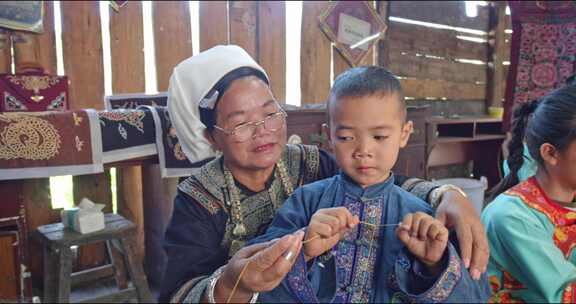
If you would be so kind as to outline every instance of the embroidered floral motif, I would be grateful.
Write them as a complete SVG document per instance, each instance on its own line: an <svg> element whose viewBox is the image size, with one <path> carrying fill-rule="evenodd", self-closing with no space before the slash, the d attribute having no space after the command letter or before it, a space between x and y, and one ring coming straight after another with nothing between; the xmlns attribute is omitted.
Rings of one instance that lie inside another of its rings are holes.
<svg viewBox="0 0 576 304"><path fill-rule="evenodd" d="M61 79L57 76L49 76L27 75L22 75L20 76L8 76L7 78L13 83L17 85L21 86L27 90L33 91L37 95L41 89L42 90L49 88L54 85L58 83ZM39 100L35 100L36 102L41 101Z"/></svg>
<svg viewBox="0 0 576 304"><path fill-rule="evenodd" d="M174 157L178 160L184 160L187 158L183 151L181 146L180 143L176 143L175 147L174 148Z"/></svg>
<svg viewBox="0 0 576 304"><path fill-rule="evenodd" d="M15 159L20 158L28 160L43 160L50 159L60 152L61 139L60 135L55 127L47 121L39 117L25 116L12 117L6 114L0 114L0 120L9 124L0 131L0 159Z"/></svg>
<svg viewBox="0 0 576 304"><path fill-rule="evenodd" d="M76 148L78 152L82 151L82 150L84 143L77 135L75 138L75 142Z"/></svg>
<svg viewBox="0 0 576 304"><path fill-rule="evenodd" d="M118 124L118 131L121 136L124 140L127 140L127 136L128 136L126 129L124 128L122 124Z"/></svg>
<svg viewBox="0 0 576 304"><path fill-rule="evenodd" d="M75 126L79 126L83 120L83 117L78 116L74 111L73 113L73 118Z"/></svg>
<svg viewBox="0 0 576 304"><path fill-rule="evenodd" d="M457 257L457 254L451 246L449 249L449 260L447 269L443 272L441 276L425 295L421 296L424 302L443 302L452 292L461 277L461 267L460 262Z"/></svg>
<svg viewBox="0 0 576 304"><path fill-rule="evenodd" d="M13 111L25 111L29 109L21 102L7 92L4 92L4 102L6 110Z"/></svg>
<svg viewBox="0 0 576 304"><path fill-rule="evenodd" d="M374 265L376 265L376 253L378 250L380 237L378 228L373 227L366 225L360 225L340 242L337 249L336 258L338 277L338 289L336 293L336 299L340 302L369 302L374 278ZM354 215L359 216L361 221L369 223L380 226L383 202L381 197L363 201L349 195L345 194L343 205Z"/></svg>
<svg viewBox="0 0 576 304"><path fill-rule="evenodd" d="M146 114L144 111L129 111L115 110L113 111L99 112L98 114L100 118L104 118L111 121L120 122L124 122L133 127L137 129L139 132L144 133L144 125L143 120ZM101 120L102 124L104 122Z"/></svg>
<svg viewBox="0 0 576 304"><path fill-rule="evenodd" d="M302 253L300 253L297 258L297 259L292 268L287 276L288 280L288 284L292 290L292 293L298 297L300 303L317 303L319 302L314 291L311 286L308 280L307 275L307 271L306 262Z"/></svg>
<svg viewBox="0 0 576 304"><path fill-rule="evenodd" d="M47 106L47 110L60 110L65 108L66 96L64 92L62 92Z"/></svg>

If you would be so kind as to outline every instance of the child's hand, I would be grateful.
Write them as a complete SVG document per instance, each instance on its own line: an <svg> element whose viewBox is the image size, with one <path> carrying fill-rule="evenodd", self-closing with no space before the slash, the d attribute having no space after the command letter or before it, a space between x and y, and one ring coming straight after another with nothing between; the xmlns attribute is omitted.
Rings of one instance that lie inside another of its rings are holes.
<svg viewBox="0 0 576 304"><path fill-rule="evenodd" d="M446 227L439 221L427 214L422 212L406 215L396 231L398 237L413 255L426 265L428 269L431 273L436 274L438 264L442 257L447 245L449 233Z"/></svg>
<svg viewBox="0 0 576 304"><path fill-rule="evenodd" d="M320 209L313 215L309 224L305 238L303 242L305 257L309 260L322 254L335 246L338 242L345 234L353 229L359 222L358 216L354 216L344 207L337 207L333 208Z"/></svg>

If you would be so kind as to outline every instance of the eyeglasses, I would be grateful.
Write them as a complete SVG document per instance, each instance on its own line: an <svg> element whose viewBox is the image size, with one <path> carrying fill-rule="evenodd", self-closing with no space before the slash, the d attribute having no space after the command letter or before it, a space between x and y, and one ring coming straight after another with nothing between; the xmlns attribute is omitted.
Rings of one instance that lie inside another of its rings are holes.
<svg viewBox="0 0 576 304"><path fill-rule="evenodd" d="M283 111L279 111L266 116L263 120L256 122L249 122L236 127L231 130L227 130L215 125L214 128L219 130L226 134L226 135L231 136L238 142L242 142L246 141L251 138L254 134L259 125L263 125L266 130L273 132L280 130L284 125L287 114Z"/></svg>

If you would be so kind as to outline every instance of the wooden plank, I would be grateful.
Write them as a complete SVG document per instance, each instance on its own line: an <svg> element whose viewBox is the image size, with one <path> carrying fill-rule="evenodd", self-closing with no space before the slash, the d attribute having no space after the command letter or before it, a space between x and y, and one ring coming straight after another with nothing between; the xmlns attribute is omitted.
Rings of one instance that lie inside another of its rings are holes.
<svg viewBox="0 0 576 304"><path fill-rule="evenodd" d="M469 59L486 61L487 55L487 47L486 43L478 43L456 38L461 35L456 32L448 30L429 28L416 25L391 22L387 34L387 41L393 45L392 49L399 50L407 53L414 54L418 53L432 55L449 59Z"/></svg>
<svg viewBox="0 0 576 304"><path fill-rule="evenodd" d="M314 103L324 103L327 99L330 87L330 83L331 45L329 40L319 27L318 20L318 16L327 6L329 2L315 1L304 1L303 6L301 47L301 104Z"/></svg>
<svg viewBox="0 0 576 304"><path fill-rule="evenodd" d="M403 18L458 27L487 31L488 27L488 11L487 7L478 6L478 16L474 17L467 17L465 10L465 1L391 1L390 12L390 16Z"/></svg>
<svg viewBox="0 0 576 304"><path fill-rule="evenodd" d="M103 110L104 106L103 98L104 92L104 84L102 50L102 41L100 17L99 12L99 3L91 1L63 1L61 3L62 25L63 55L65 72L70 81L70 105L72 109L94 108Z"/></svg>
<svg viewBox="0 0 576 304"><path fill-rule="evenodd" d="M145 91L144 47L143 28L143 14L141 2L133 2L117 12L110 8L111 61L112 65L112 89L114 94L129 93L139 93ZM144 259L144 242L145 238L141 167L136 166L117 168L117 212L136 224L137 230L136 253L140 259Z"/></svg>
<svg viewBox="0 0 576 304"><path fill-rule="evenodd" d="M248 52L254 59L258 59L258 47L257 42L258 22L257 18L258 12L258 6L256 1L229 1L230 40L231 44L235 44L238 45Z"/></svg>
<svg viewBox="0 0 576 304"><path fill-rule="evenodd" d="M332 46L332 51L333 57L332 55L333 65L333 76L334 80L342 73L351 68L351 66L347 60L345 58L338 50L335 46Z"/></svg>
<svg viewBox="0 0 576 304"><path fill-rule="evenodd" d="M200 24L199 28L200 40L200 51L205 50L217 45L224 44L228 44L229 39L228 38L229 25L228 18L228 5L227 1L199 1L199 20Z"/></svg>
<svg viewBox="0 0 576 304"><path fill-rule="evenodd" d="M2 259L0 259L0 272L2 275L0 278L0 300L8 302L18 302L19 296L19 280L18 267L14 244L18 241L16 232L9 233L5 232L0 232L0 251L2 254Z"/></svg>
<svg viewBox="0 0 576 304"><path fill-rule="evenodd" d="M506 55L509 51L505 42L505 32L506 27L505 20L506 14L505 16L506 2L492 2L490 7L491 9L491 20L489 52L490 60L493 64L488 66L487 85L487 106L502 106L504 101L505 87L507 81L503 78L505 66L502 64Z"/></svg>
<svg viewBox="0 0 576 304"><path fill-rule="evenodd" d="M380 39L378 43L377 54L377 64L384 67L388 67L389 63L389 58L388 54L392 45L389 39L390 24L389 19L389 11L390 1L377 1L377 10L379 15L383 21L387 28L384 38Z"/></svg>
<svg viewBox="0 0 576 304"><path fill-rule="evenodd" d="M0 29L0 73L11 73L11 67L12 61L11 48L12 44L11 37L11 32L7 30Z"/></svg>
<svg viewBox="0 0 576 304"><path fill-rule="evenodd" d="M54 23L53 2L44 2L44 6L45 14L43 20L44 32L41 34L20 31L13 33L14 49L14 59L17 72L21 63L34 63L40 66L49 74L56 74L56 53L55 42Z"/></svg>
<svg viewBox="0 0 576 304"><path fill-rule="evenodd" d="M192 50L188 2L168 1L164 2L154 2L154 12L153 16L154 22L156 54L156 68L159 91L166 91L168 87L168 79L175 65L192 55ZM154 210L154 212L148 212L144 213L145 230L147 231L146 248L148 247L148 237L158 242L162 241L162 236L172 212L173 198L176 192L177 178L168 178L164 179L160 178L159 165L143 167L143 196L144 210ZM161 253L155 264L149 266L156 275L150 279L161 278L165 261ZM157 230L149 230L149 222L158 224ZM150 195L149 192L156 192L158 195ZM148 248L145 253L148 255Z"/></svg>
<svg viewBox="0 0 576 304"><path fill-rule="evenodd" d="M47 73L56 73L56 54L54 30L53 2L44 2L45 15L43 21L44 33L40 34L35 34L21 31L13 33L14 60L16 71L19 71L23 63L34 63L44 68ZM48 224L59 221L59 213L52 209L51 203L50 186L49 178L41 178L37 179L30 179L21 181L23 189L22 196L26 212L27 231L32 232L39 226ZM43 262L41 256L31 254L28 261L32 275L32 279L36 285L41 286L43 282ZM42 248L38 243L32 241L28 241L29 252L41 252Z"/></svg>
<svg viewBox="0 0 576 304"><path fill-rule="evenodd" d="M486 83L486 65L480 65L468 63L464 63L441 59L430 58L426 58L422 56L406 55L402 55L400 50L391 50L389 53L390 63L388 67L390 71L399 76L416 78L421 79L436 79L456 82L475 83Z"/></svg>
<svg viewBox="0 0 576 304"><path fill-rule="evenodd" d="M480 85L465 83L459 83L440 80L400 79L405 96L419 99L423 99L431 97L434 98L445 98L449 100L468 100L483 99L486 97L485 93L485 85Z"/></svg>
<svg viewBox="0 0 576 304"><path fill-rule="evenodd" d="M153 4L153 22L155 46L157 83L158 91L166 91L169 83L169 78L172 73L172 70L178 63L192 55L191 27L189 5L187 1L155 1Z"/></svg>
<svg viewBox="0 0 576 304"><path fill-rule="evenodd" d="M270 79L271 88L277 100L285 104L286 85L286 6L284 1L260 1L258 4L258 44L259 56L258 60L260 64L266 71Z"/></svg>
<svg viewBox="0 0 576 304"><path fill-rule="evenodd" d="M59 211L51 208L50 184L48 178L40 178L38 179L28 179L22 181L22 197L26 215L26 224L28 233L32 233L40 226L53 223L60 221ZM44 277L43 268L44 270L42 256L35 254L29 254L29 258L30 268L34 285L42 286ZM34 242L31 238L28 238L28 249L30 253L42 252L42 247L38 242Z"/></svg>
<svg viewBox="0 0 576 304"><path fill-rule="evenodd" d="M71 109L80 109L87 108L104 109L104 82L102 40L99 3L91 1L62 1L61 6L64 70L70 81L69 93ZM109 170L102 174L73 176L73 192L74 202L78 203L84 196L98 203L106 205L105 212L112 212L112 205ZM105 247L100 243L79 247L77 269L78 270L99 266L105 262Z"/></svg>

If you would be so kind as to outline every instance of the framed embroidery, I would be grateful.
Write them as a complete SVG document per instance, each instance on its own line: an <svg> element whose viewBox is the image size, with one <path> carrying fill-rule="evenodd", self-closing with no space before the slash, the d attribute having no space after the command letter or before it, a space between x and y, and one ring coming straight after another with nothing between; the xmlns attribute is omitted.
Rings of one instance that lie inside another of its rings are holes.
<svg viewBox="0 0 576 304"><path fill-rule="evenodd" d="M28 112L51 111L63 111L68 109L68 78L65 76L60 76L44 74L42 69L32 69L22 73L16 74L0 74L0 112Z"/></svg>
<svg viewBox="0 0 576 304"><path fill-rule="evenodd" d="M39 33L43 32L43 1L0 1L0 27L9 28L7 29L29 31Z"/></svg>
<svg viewBox="0 0 576 304"><path fill-rule="evenodd" d="M334 44L338 50L352 66L357 66L360 62L367 54L372 46L380 39L383 38L386 26L378 14L368 1L336 1L331 3L327 9L319 17L319 23L322 30Z"/></svg>

